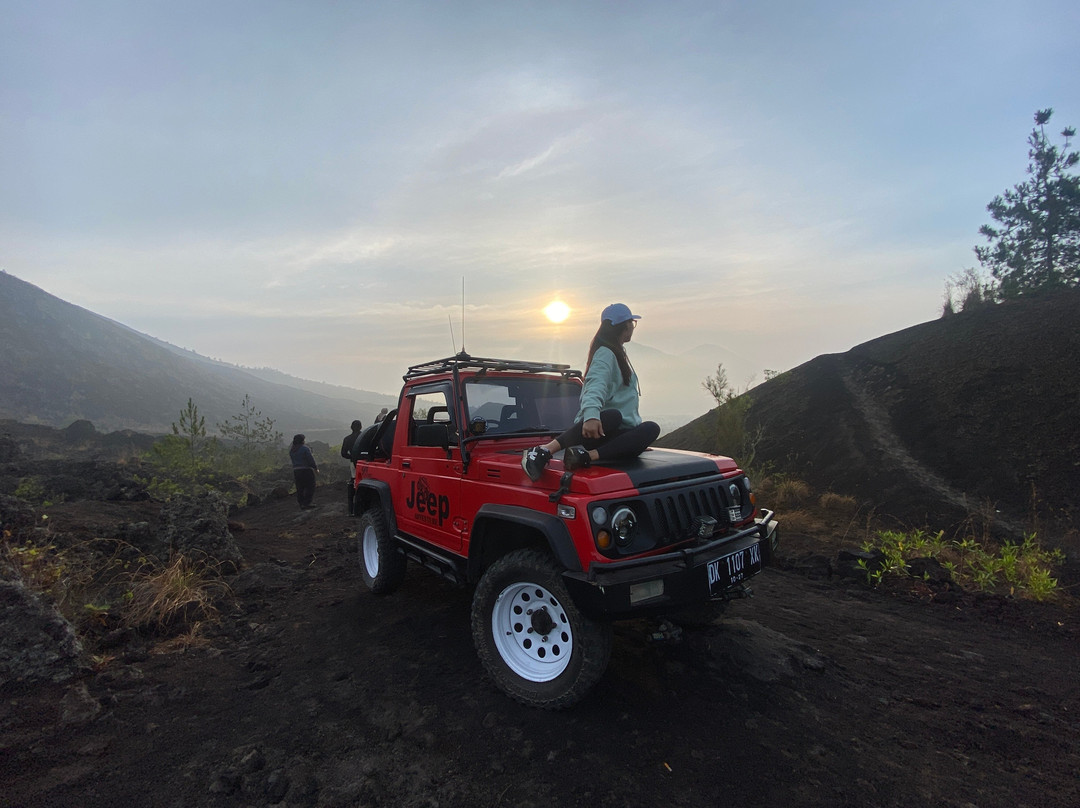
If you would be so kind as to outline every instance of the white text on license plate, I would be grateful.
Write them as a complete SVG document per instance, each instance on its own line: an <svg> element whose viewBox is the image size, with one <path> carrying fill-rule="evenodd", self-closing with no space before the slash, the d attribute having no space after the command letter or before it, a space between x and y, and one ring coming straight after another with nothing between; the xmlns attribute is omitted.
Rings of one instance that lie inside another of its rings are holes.
<svg viewBox="0 0 1080 808"><path fill-rule="evenodd" d="M708 563L708 575L710 592L715 594L730 585L744 580L750 572L759 570L761 566L760 544L756 543L748 547Z"/></svg>

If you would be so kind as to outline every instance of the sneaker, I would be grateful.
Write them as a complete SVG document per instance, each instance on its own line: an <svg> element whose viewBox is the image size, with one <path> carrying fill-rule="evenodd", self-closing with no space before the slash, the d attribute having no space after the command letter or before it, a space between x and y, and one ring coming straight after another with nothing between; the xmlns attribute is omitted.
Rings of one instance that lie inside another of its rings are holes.
<svg viewBox="0 0 1080 808"><path fill-rule="evenodd" d="M552 453L540 446L523 451L522 463L522 467L532 481L538 481L542 475L542 472L548 462L552 457Z"/></svg>
<svg viewBox="0 0 1080 808"><path fill-rule="evenodd" d="M587 449L581 446L574 446L566 449L563 458L563 463L566 470L572 472L591 465L591 458Z"/></svg>

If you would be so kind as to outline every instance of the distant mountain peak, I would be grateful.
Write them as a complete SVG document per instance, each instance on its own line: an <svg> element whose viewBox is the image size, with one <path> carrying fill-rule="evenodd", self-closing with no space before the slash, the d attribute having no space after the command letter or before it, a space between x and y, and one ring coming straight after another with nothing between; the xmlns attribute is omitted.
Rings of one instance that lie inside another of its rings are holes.
<svg viewBox="0 0 1080 808"><path fill-rule="evenodd" d="M298 379L278 371L245 369L177 347L65 301L5 271L0 273L0 375L6 381L0 388L0 418L63 427L83 419L103 430L131 429L155 433L167 432L190 396L210 425L222 422L237 411L245 394L283 433L345 430L354 418L370 422L381 407L396 404L394 397Z"/></svg>

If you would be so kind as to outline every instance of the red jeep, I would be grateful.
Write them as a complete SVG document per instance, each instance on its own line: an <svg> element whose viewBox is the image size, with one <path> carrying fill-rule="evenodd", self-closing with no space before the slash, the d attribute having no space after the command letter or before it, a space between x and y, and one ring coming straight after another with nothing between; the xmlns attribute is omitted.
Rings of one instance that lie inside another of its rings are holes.
<svg viewBox="0 0 1080 808"><path fill-rule="evenodd" d="M652 448L630 462L597 463L573 473L565 472L558 455L534 484L521 468L522 450L547 441L574 421L582 384L581 373L565 365L469 357L464 354L409 367L396 411L363 433L356 444L356 509L360 513L359 548L364 579L373 592L387 595L401 586L408 558L460 585L475 585L471 621L477 654L496 685L517 700L536 707L563 708L576 702L601 678L610 657L613 620L667 613L684 607L746 596L746 581L768 564L779 537L772 511L758 512L747 476L727 457Z"/></svg>

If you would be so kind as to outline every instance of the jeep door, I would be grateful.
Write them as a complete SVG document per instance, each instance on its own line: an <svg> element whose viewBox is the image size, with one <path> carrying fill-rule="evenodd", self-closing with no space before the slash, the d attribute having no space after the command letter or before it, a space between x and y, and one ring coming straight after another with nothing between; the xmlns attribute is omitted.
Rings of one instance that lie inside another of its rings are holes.
<svg viewBox="0 0 1080 808"><path fill-rule="evenodd" d="M400 486L396 516L399 531L438 546L460 551L464 526L460 502L462 463L458 437L459 414L455 411L449 381L416 387L407 392L399 409L399 434L405 433L405 444L400 449Z"/></svg>

